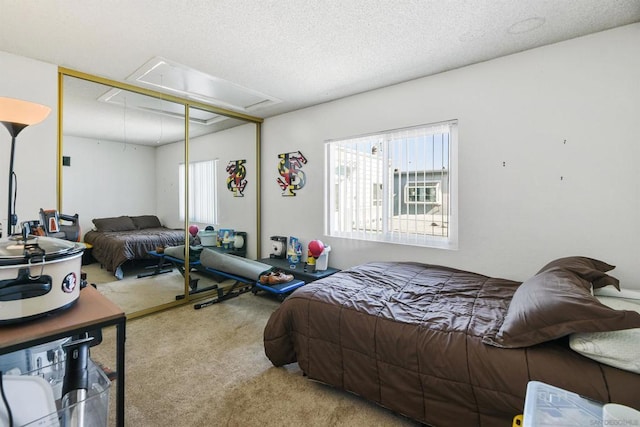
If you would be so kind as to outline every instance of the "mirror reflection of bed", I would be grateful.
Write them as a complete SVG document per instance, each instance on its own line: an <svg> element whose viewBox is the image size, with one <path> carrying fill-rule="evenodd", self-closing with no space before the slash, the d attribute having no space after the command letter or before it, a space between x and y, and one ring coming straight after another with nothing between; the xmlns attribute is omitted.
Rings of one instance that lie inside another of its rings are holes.
<svg viewBox="0 0 640 427"><path fill-rule="evenodd" d="M97 228L94 219L133 217L157 218L163 228L179 230L185 238L189 237L188 225L211 226L245 230L249 234L247 256L256 258L258 245L256 191L259 177L249 175L250 184L241 198L226 189L227 163L242 159L255 167L257 124L207 111L201 106L189 108L188 138L185 139L185 103L172 102L172 97L155 98L153 92L138 93L115 87L117 83L67 70L62 70L62 155L64 159L60 184L61 204L64 210L78 213L83 237ZM82 266L89 282L123 308L128 315L145 314L176 304L176 297L190 291L188 283L177 269L168 274L137 278L140 274L154 267L154 257L133 255L114 264L102 260ZM185 159L188 155L190 184L185 186ZM189 210L190 220L185 222L185 209ZM212 279L202 278L203 284Z"/></svg>

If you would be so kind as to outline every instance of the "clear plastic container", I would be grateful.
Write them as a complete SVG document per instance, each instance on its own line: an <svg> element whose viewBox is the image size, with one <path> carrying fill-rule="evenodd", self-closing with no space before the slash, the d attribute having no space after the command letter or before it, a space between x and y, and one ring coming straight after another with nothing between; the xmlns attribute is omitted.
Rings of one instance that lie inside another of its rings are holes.
<svg viewBox="0 0 640 427"><path fill-rule="evenodd" d="M60 340L53 341L11 353L5 354L0 356L0 370L6 374L13 375L35 375L40 377L47 381L53 387L54 397L60 399L64 373L65 359L65 353L63 349L64 342L70 341L68 337Z"/></svg>
<svg viewBox="0 0 640 427"><path fill-rule="evenodd" d="M603 404L575 393L537 381L530 381L527 386L527 390L524 409L523 422L523 427L568 426L602 426L602 412Z"/></svg>
<svg viewBox="0 0 640 427"><path fill-rule="evenodd" d="M207 247L213 247L217 246L218 234L216 231L210 231L202 230L198 232L198 235L200 239L201 245Z"/></svg>
<svg viewBox="0 0 640 427"><path fill-rule="evenodd" d="M69 408L81 405L84 405L86 425L93 427L107 427L108 422L109 404L109 394L110 382L103 370L96 365L90 358L89 360L89 386L86 399ZM60 407L60 400L56 400L56 404L58 411L25 425L31 427L56 427L60 425L59 421L63 414L64 409Z"/></svg>
<svg viewBox="0 0 640 427"><path fill-rule="evenodd" d="M61 422L65 409L61 407L61 399L54 396L55 384L52 384L37 371L31 371L13 379L9 376L4 377L8 385L13 386L13 390L20 389L19 379L37 375L37 382L24 383L31 393L29 396L9 395L8 399L15 417L25 419L18 425L33 427L58 427L64 424ZM74 405L69 406L66 410L77 410L82 407L84 412L85 425L93 427L107 427L109 410L109 395L110 381L102 370L90 358L88 362L89 376L89 387L85 399ZM47 415L34 419L34 414L47 414L47 410L56 409ZM2 419L6 418L6 414L0 414L0 425L3 424ZM33 401L30 397L37 398L38 402ZM49 395L49 399L44 398Z"/></svg>
<svg viewBox="0 0 640 427"><path fill-rule="evenodd" d="M331 247L329 246L325 246L322 253L321 254L318 258L316 262L316 271L323 271L327 270L328 266L329 251L330 252L331 251Z"/></svg>

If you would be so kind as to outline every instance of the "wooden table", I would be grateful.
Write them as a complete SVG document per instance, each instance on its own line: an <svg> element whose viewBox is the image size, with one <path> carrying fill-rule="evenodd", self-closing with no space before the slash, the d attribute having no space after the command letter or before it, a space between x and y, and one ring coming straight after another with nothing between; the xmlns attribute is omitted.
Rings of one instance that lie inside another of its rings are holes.
<svg viewBox="0 0 640 427"><path fill-rule="evenodd" d="M90 285L81 290L79 298L74 306L59 313L18 324L0 326L0 354L5 354L64 338L89 332L109 326L116 326L117 330L116 367L117 371L116 422L118 427L124 427L125 356L125 338L126 318L123 310L114 304Z"/></svg>

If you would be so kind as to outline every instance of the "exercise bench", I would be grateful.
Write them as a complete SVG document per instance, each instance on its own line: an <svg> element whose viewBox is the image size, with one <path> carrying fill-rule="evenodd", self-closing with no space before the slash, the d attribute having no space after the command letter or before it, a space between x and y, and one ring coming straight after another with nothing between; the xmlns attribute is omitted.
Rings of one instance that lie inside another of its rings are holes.
<svg viewBox="0 0 640 427"><path fill-rule="evenodd" d="M198 273L216 276L235 280L231 286L224 286L217 284L201 288L198 287L198 282L200 278L190 276L189 291L189 295L215 290L217 293L216 297L211 300L201 303L196 304L194 308L199 309L230 298L234 297L251 290L255 282L250 279L223 271L203 266L199 258L193 258L188 262L178 256L184 254L184 246L165 248L164 252L160 253L156 251L148 251L149 255L153 256L158 258L158 262L153 271L149 273L144 273L137 276L140 277L147 277L172 271L174 267L185 277L187 268ZM176 300L185 298L184 294L176 295ZM173 267L169 269L165 268L168 265ZM232 256L230 255L222 254L222 256ZM199 249L196 253L200 253Z"/></svg>

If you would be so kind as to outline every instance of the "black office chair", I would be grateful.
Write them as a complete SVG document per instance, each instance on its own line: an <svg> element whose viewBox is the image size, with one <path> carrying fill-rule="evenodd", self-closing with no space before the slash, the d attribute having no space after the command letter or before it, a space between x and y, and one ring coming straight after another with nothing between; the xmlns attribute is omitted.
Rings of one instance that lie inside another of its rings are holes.
<svg viewBox="0 0 640 427"><path fill-rule="evenodd" d="M41 207L40 212L40 223L45 235L51 237L63 239L76 242L80 241L81 233L78 214L72 215L61 214L56 210L43 210Z"/></svg>

